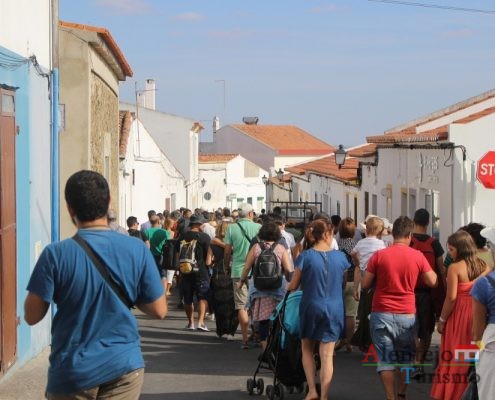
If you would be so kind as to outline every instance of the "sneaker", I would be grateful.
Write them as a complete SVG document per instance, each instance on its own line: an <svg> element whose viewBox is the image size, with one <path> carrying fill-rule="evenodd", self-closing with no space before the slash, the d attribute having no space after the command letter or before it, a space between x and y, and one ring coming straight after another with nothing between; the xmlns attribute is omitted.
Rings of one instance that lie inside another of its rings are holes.
<svg viewBox="0 0 495 400"><path fill-rule="evenodd" d="M420 379L424 378L425 375L423 366L417 366L419 367L415 367L414 371L412 371L411 376L412 379L420 380Z"/></svg>
<svg viewBox="0 0 495 400"><path fill-rule="evenodd" d="M185 330L195 330L195 328L194 324L188 324L185 328Z"/></svg>
<svg viewBox="0 0 495 400"><path fill-rule="evenodd" d="M227 335L226 338L227 341L234 341L235 339L234 335Z"/></svg>
<svg viewBox="0 0 495 400"><path fill-rule="evenodd" d="M199 324L197 330L206 332L210 332L209 331L208 327L204 324L200 325Z"/></svg>
<svg viewBox="0 0 495 400"><path fill-rule="evenodd" d="M249 344L246 342L242 342L241 347L241 349L245 350L249 349Z"/></svg>
<svg viewBox="0 0 495 400"><path fill-rule="evenodd" d="M210 314L206 317L211 321L215 321L215 315L213 312L212 314Z"/></svg>
<svg viewBox="0 0 495 400"><path fill-rule="evenodd" d="M220 340L226 339L228 340L226 336L227 335L218 335L217 333L217 338Z"/></svg>

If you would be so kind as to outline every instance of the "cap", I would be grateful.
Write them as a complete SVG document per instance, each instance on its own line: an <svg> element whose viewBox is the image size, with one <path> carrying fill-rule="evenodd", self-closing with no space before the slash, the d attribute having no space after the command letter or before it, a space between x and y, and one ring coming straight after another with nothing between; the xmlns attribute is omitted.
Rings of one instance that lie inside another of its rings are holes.
<svg viewBox="0 0 495 400"><path fill-rule="evenodd" d="M194 214L190 217L189 224L189 225L193 225L197 224L201 225L206 222L202 215L198 215Z"/></svg>
<svg viewBox="0 0 495 400"><path fill-rule="evenodd" d="M493 244L495 244L495 227L486 227L480 231L481 236L482 236L492 243Z"/></svg>
<svg viewBox="0 0 495 400"><path fill-rule="evenodd" d="M386 218L382 218L382 219L384 226L385 229L392 230L393 228L393 224Z"/></svg>
<svg viewBox="0 0 495 400"><path fill-rule="evenodd" d="M364 223L361 223L359 224L362 229L365 230L366 230L366 224L370 218L374 217L379 218L381 218L376 215L370 214L365 218Z"/></svg>

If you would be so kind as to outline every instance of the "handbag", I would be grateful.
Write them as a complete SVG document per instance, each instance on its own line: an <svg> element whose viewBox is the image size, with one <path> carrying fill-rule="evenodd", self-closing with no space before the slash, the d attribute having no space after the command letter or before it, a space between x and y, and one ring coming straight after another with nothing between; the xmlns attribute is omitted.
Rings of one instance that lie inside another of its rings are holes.
<svg viewBox="0 0 495 400"><path fill-rule="evenodd" d="M77 233L71 238L80 245L101 275L105 281L114 292L125 305L128 309L134 308L134 303L130 299L125 291L115 281L111 276L107 268L93 250L83 238Z"/></svg>
<svg viewBox="0 0 495 400"><path fill-rule="evenodd" d="M479 400L478 390L477 386L478 376L476 373L476 369L474 364L473 364L469 367L468 372L468 385L466 389L462 395L460 400Z"/></svg>

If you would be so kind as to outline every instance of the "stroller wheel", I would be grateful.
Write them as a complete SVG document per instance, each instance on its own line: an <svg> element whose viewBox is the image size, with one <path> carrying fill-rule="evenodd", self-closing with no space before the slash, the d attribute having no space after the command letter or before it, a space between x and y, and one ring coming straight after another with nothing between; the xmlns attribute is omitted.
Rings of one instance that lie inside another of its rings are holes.
<svg viewBox="0 0 495 400"><path fill-rule="evenodd" d="M275 390L274 386L270 385L269 384L266 388L266 395L269 400L274 400L275 398Z"/></svg>
<svg viewBox="0 0 495 400"><path fill-rule="evenodd" d="M260 378L256 380L256 384L257 392L258 395L262 395L264 390L264 380L261 378Z"/></svg>
<svg viewBox="0 0 495 400"><path fill-rule="evenodd" d="M254 392L254 388L256 387L256 383L255 383L254 379L250 378L248 378L246 382L246 388L249 395L252 395Z"/></svg>
<svg viewBox="0 0 495 400"><path fill-rule="evenodd" d="M285 396L285 390L284 386L280 383L278 383L275 387L275 396L279 398L281 400L283 400Z"/></svg>

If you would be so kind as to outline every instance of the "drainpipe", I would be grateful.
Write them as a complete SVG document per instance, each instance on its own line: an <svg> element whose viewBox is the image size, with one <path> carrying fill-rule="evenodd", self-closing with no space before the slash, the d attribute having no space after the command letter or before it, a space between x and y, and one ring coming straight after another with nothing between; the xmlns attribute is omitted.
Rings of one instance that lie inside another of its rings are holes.
<svg viewBox="0 0 495 400"><path fill-rule="evenodd" d="M51 104L51 154L52 158L51 163L51 241L55 242L59 240L59 218L60 205L59 196L60 198L59 189L59 72L58 68L59 40L58 33L59 17L58 12L59 0L51 0L51 31L52 29L51 39L52 71Z"/></svg>

